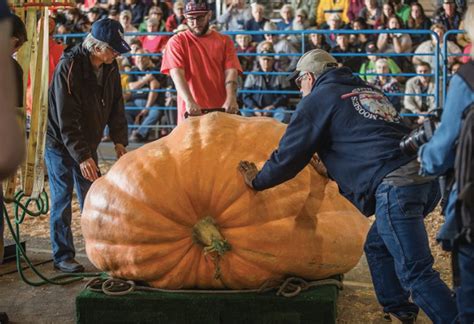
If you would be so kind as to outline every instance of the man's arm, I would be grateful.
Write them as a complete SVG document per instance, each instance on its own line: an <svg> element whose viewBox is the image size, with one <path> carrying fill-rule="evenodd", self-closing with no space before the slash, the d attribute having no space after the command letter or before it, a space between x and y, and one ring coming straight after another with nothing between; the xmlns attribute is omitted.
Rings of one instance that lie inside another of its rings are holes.
<svg viewBox="0 0 474 324"><path fill-rule="evenodd" d="M0 105L0 145L1 149L0 160L0 181L4 179L13 173L18 165L20 164L24 154L24 140L22 135L16 117L15 102L16 95L15 82L13 82L13 68L11 62L11 51L10 46L5 45L10 43L10 38L11 26L9 20L3 18L0 22L0 44L4 45L0 47L0 98L2 98Z"/></svg>
<svg viewBox="0 0 474 324"><path fill-rule="evenodd" d="M197 104L192 95L188 85L185 78L184 69L178 68L173 68L169 70L169 72L171 77L174 83L177 90L178 95L184 100L186 107L186 111L192 116L202 115L202 108Z"/></svg>
<svg viewBox="0 0 474 324"><path fill-rule="evenodd" d="M227 113L238 113L237 95L236 97L238 70L233 68L225 70L225 82L226 96L226 100L223 105L223 109L224 107Z"/></svg>

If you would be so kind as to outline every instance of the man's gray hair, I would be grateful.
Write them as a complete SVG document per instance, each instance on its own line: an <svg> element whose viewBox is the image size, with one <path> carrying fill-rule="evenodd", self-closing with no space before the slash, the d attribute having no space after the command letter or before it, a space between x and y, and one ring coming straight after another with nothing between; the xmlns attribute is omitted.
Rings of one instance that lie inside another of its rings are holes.
<svg viewBox="0 0 474 324"><path fill-rule="evenodd" d="M103 51L109 47L109 45L108 44L93 37L91 33L89 33L85 38L83 41L82 46L82 47L92 54L97 48Z"/></svg>

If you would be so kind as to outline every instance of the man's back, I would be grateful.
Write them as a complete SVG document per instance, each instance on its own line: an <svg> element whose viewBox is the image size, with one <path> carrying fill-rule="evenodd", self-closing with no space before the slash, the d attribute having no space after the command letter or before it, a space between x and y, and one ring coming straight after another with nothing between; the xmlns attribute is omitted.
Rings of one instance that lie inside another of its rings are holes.
<svg viewBox="0 0 474 324"><path fill-rule="evenodd" d="M297 169L308 162L316 151L326 166L330 177L338 183L342 194L361 210L366 216L374 213L374 191L384 176L413 159L402 154L399 148L399 141L411 130L400 123L401 119L394 107L383 94L369 86L358 77L354 77L348 68L340 68L326 72L318 78L312 92L301 100L284 137L281 142L277 159L290 173L292 168ZM264 174L259 174L258 182L268 184ZM297 161L293 156L298 156Z"/></svg>

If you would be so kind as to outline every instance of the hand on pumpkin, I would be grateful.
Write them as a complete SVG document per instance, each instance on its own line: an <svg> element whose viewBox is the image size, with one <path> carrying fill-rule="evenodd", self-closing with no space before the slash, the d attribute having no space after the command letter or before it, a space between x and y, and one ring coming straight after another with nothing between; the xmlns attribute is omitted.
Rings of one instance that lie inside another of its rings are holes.
<svg viewBox="0 0 474 324"><path fill-rule="evenodd" d="M118 143L116 144L115 145L115 150L117 159L118 159L122 156L127 153L127 151L123 144Z"/></svg>
<svg viewBox="0 0 474 324"><path fill-rule="evenodd" d="M226 101L223 105L223 107L227 113L233 114L237 114L239 110L239 107L237 102L235 98L234 98L229 101L227 99Z"/></svg>
<svg viewBox="0 0 474 324"><path fill-rule="evenodd" d="M80 163L80 169L83 176L88 180L92 182L99 178L99 169L96 164L96 162L91 158L89 158L84 161Z"/></svg>
<svg viewBox="0 0 474 324"><path fill-rule="evenodd" d="M314 154L310 161L311 166L322 176L326 177L327 178L329 177L327 173L327 169L326 168L320 159L317 154Z"/></svg>
<svg viewBox="0 0 474 324"><path fill-rule="evenodd" d="M240 160L238 169L243 176L246 184L253 189L253 185L252 183L259 171L256 166L255 163L248 161L241 161Z"/></svg>
<svg viewBox="0 0 474 324"><path fill-rule="evenodd" d="M189 116L198 116L202 115L202 108L195 102L186 102L186 111L188 112Z"/></svg>

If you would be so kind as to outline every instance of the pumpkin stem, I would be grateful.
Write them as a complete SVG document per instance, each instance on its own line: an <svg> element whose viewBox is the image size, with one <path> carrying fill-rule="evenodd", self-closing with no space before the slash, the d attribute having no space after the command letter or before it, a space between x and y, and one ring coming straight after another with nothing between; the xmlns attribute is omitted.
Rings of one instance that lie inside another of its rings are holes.
<svg viewBox="0 0 474 324"><path fill-rule="evenodd" d="M231 250L231 246L225 239L219 231L217 227L213 218L208 216L204 218L197 223L193 227L193 240L198 243L204 246L204 254L214 254L213 259L216 267L216 271L214 276L217 280L220 276L220 268L219 263L220 259L227 251Z"/></svg>

